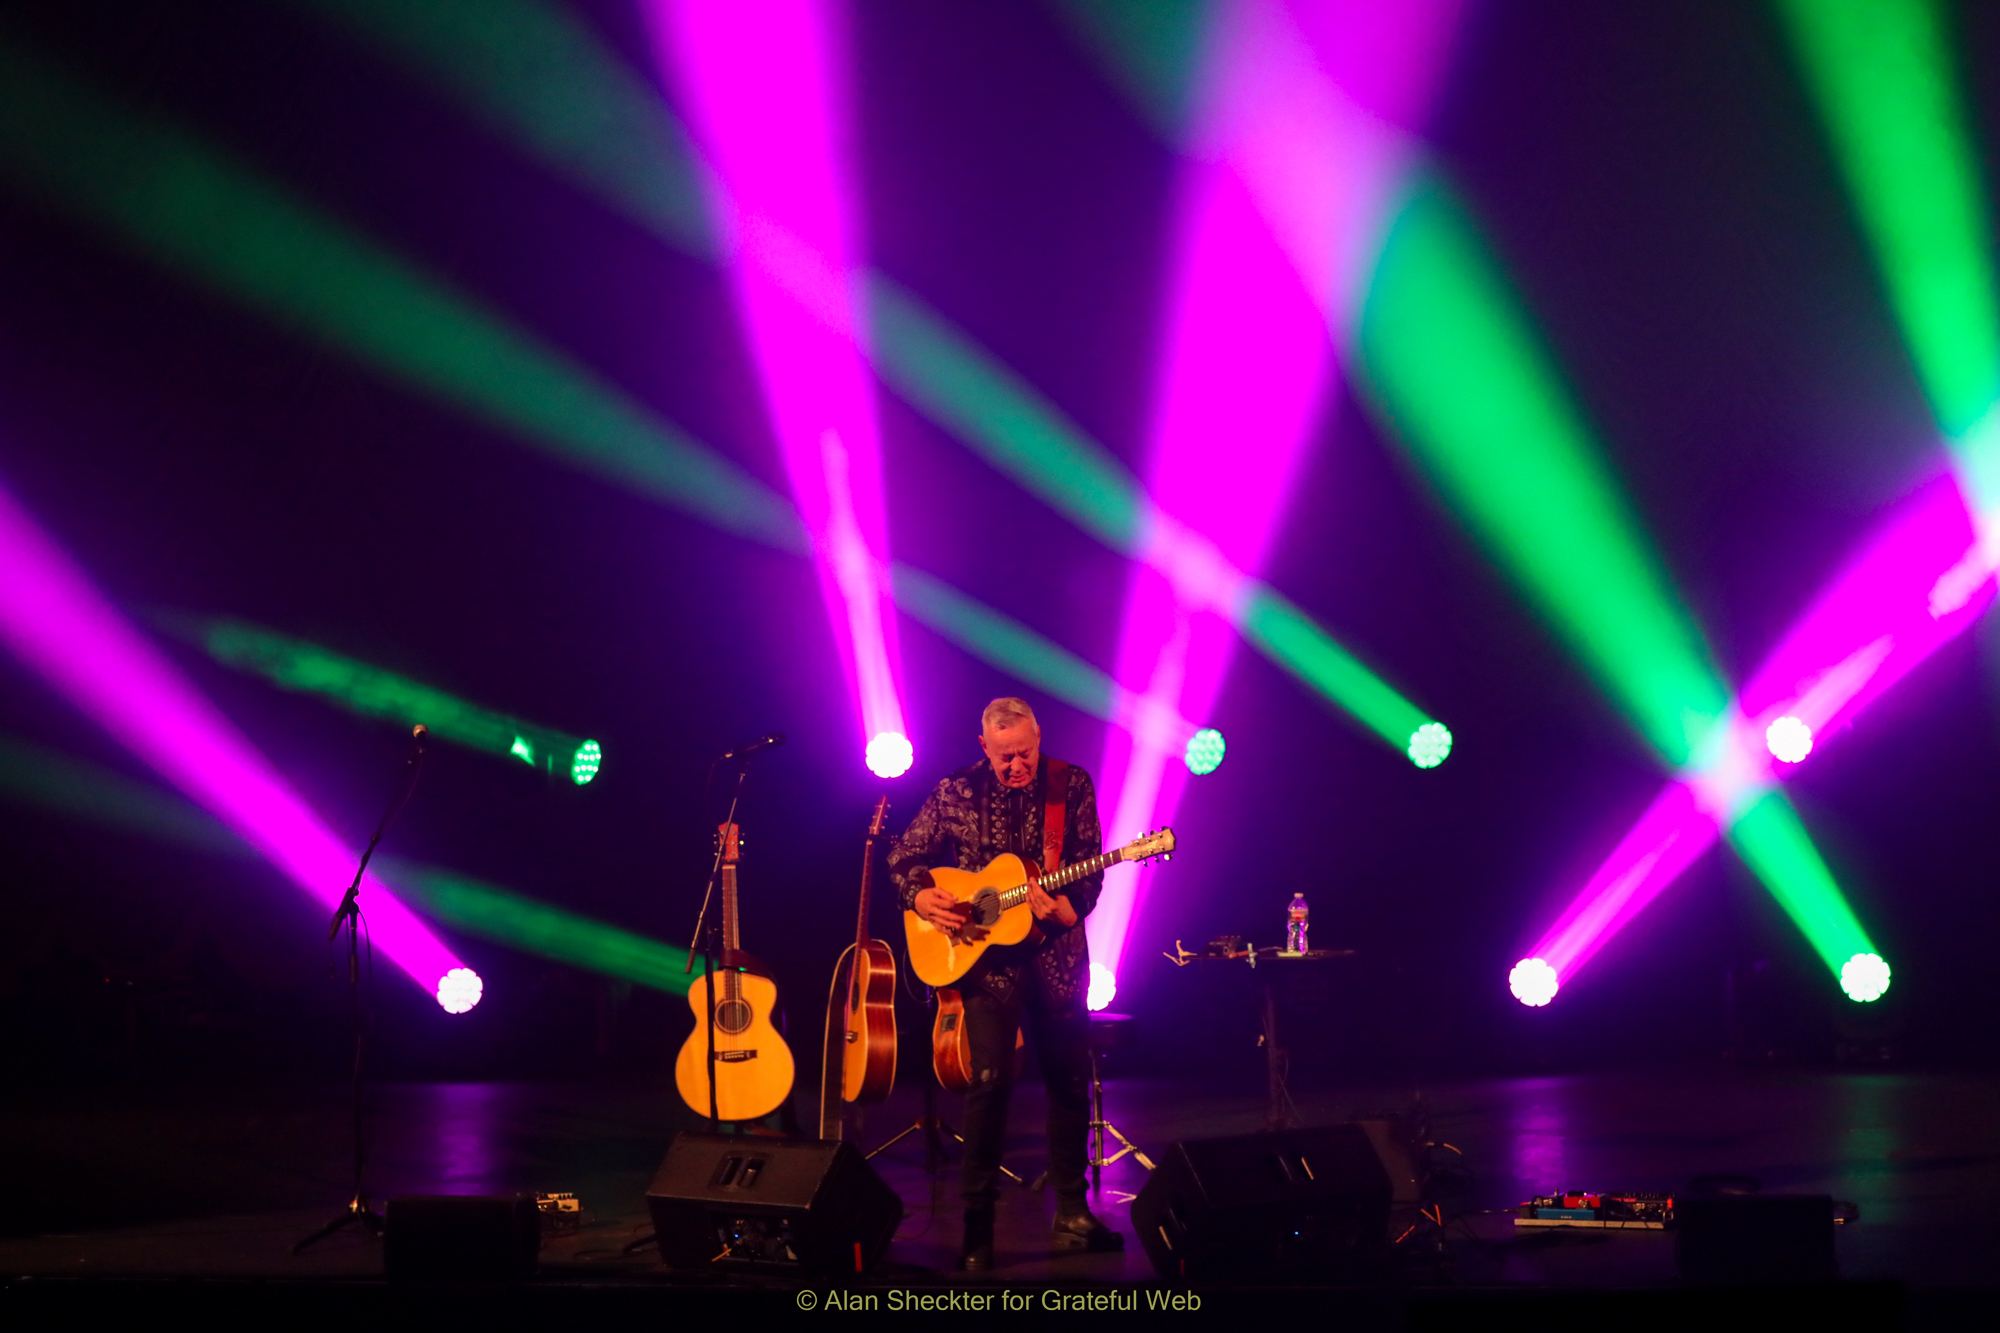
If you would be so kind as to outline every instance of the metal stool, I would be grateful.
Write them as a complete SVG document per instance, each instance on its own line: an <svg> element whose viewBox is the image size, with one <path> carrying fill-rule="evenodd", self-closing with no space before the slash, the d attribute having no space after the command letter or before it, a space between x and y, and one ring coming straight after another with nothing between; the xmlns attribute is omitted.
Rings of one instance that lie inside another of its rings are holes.
<svg viewBox="0 0 2000 1333"><path fill-rule="evenodd" d="M1094 1012L1089 1015L1089 1048L1091 1068L1093 1117L1090 1123L1091 1150L1090 1161L1092 1190L1100 1193L1102 1168L1130 1154L1149 1171L1155 1169L1155 1163L1125 1136L1105 1115L1099 1058L1122 1045L1135 1022L1131 1015L1106 1012ZM1108 1138L1115 1138L1122 1147L1107 1156Z"/></svg>

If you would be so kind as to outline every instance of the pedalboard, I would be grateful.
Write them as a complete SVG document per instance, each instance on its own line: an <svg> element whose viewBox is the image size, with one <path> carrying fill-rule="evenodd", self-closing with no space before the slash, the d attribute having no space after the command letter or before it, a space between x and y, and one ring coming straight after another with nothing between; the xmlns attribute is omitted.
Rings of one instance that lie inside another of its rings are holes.
<svg viewBox="0 0 2000 1333"><path fill-rule="evenodd" d="M1514 1225L1522 1227L1543 1227L1562 1226L1603 1229L1661 1230L1671 1225L1674 1219L1674 1197L1668 1194L1652 1193L1601 1193L1577 1191L1535 1197L1519 1206Z"/></svg>

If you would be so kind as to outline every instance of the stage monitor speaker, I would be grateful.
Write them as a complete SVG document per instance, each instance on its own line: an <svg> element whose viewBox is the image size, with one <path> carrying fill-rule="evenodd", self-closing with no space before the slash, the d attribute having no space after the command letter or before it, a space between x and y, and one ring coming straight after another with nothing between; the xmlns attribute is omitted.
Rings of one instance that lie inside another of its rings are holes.
<svg viewBox="0 0 2000 1333"><path fill-rule="evenodd" d="M1681 1198L1675 1204L1678 1261L1682 1278L1692 1286L1796 1285L1831 1282L1837 1280L1834 1201L1828 1196L1743 1195Z"/></svg>
<svg viewBox="0 0 2000 1333"><path fill-rule="evenodd" d="M1214 1282L1335 1281L1358 1279L1384 1250L1393 1182L1366 1130L1351 1124L1174 1143L1132 1204L1131 1219L1156 1271L1166 1280Z"/></svg>
<svg viewBox="0 0 2000 1333"><path fill-rule="evenodd" d="M674 1268L714 1271L719 1268L790 1270L830 1280L873 1269L903 1217L901 1200L853 1145L844 1141L780 1139L690 1132L679 1134L670 1147L647 1194L662 1261Z"/></svg>
<svg viewBox="0 0 2000 1333"><path fill-rule="evenodd" d="M541 1241L540 1216L533 1196L406 1196L391 1198L385 1207L384 1264L387 1277L397 1281L493 1282L520 1280L534 1275Z"/></svg>

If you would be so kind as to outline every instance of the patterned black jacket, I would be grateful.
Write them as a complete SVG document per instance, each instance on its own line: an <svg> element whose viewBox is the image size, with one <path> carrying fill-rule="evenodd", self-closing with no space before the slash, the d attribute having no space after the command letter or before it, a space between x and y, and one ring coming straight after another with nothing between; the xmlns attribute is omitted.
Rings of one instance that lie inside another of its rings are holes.
<svg viewBox="0 0 2000 1333"><path fill-rule="evenodd" d="M1003 786L985 761L953 772L940 781L889 853L888 866L903 908L912 911L916 892L930 884L929 868L940 865L976 870L1003 853L1014 852L1032 865L1040 862L1047 762L1043 760L1032 783L1018 790ZM1024 981L1024 968L1033 965L1046 1000L1059 1009L1082 1005L1087 997L1089 964L1083 920L1095 906L1103 878L1101 872L1068 885L1063 892L1078 915L1078 925L1067 929L1053 919L1039 923L1044 940L989 949L968 979L1006 1000ZM1085 769L1068 765L1062 861L1065 865L1100 854L1102 839L1093 782Z"/></svg>

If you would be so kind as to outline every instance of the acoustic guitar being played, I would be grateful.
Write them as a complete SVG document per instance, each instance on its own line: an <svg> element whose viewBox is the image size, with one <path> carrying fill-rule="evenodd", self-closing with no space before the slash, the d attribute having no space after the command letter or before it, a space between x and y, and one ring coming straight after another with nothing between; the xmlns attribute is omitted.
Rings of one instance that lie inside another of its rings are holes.
<svg viewBox="0 0 2000 1333"><path fill-rule="evenodd" d="M1019 855L1004 853L976 872L940 866L930 871L934 887L949 893L968 909L963 926L949 931L929 922L915 911L905 911L906 938L911 969L926 985L948 987L967 974L989 947L1022 942L1034 925L1028 890L1030 867ZM1173 830L1164 828L1117 849L1053 871L1036 870L1036 883L1049 894L1117 863L1170 855L1176 845Z"/></svg>
<svg viewBox="0 0 2000 1333"><path fill-rule="evenodd" d="M696 1017L696 1028L680 1050L675 1067L676 1086L687 1105L703 1117L711 1114L711 1070L716 1117L725 1121L752 1120L768 1114L782 1104L791 1091L795 1075L794 1056L771 1022L778 988L741 949L737 889L737 870L740 846L738 825L720 825L723 952L719 971L695 979L687 997ZM711 979L714 983L714 1024L709 1023Z"/></svg>

